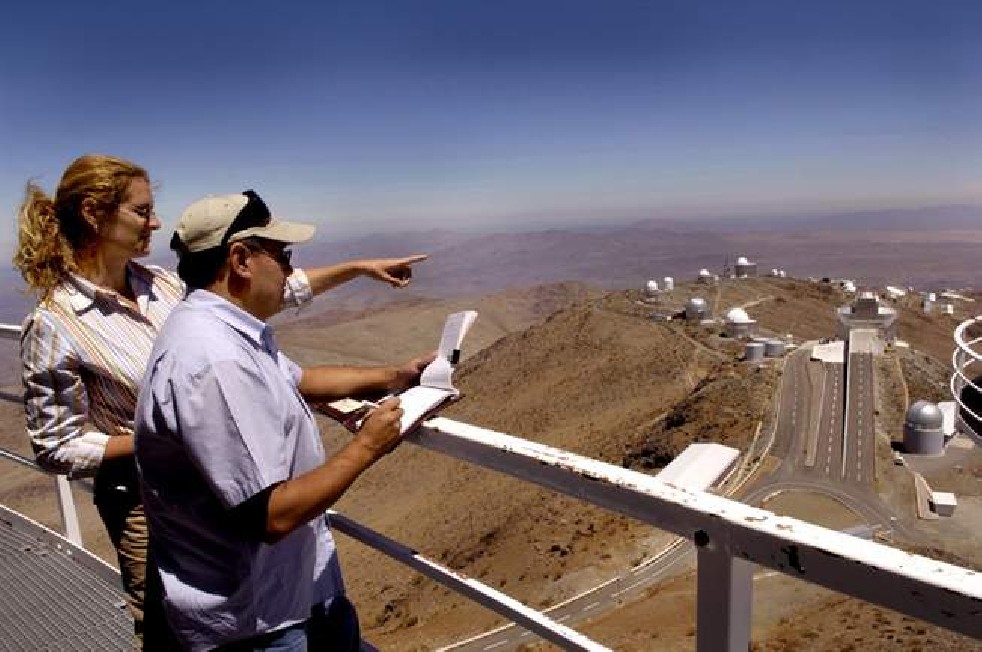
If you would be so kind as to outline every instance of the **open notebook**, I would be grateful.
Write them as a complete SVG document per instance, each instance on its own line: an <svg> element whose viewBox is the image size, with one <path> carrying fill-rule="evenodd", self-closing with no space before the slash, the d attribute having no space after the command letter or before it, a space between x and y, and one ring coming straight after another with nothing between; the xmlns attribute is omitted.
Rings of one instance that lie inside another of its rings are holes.
<svg viewBox="0 0 982 652"><path fill-rule="evenodd" d="M452 383L452 373L460 358L460 347L467 332L477 317L477 311L464 311L449 315L445 322L436 357L422 372L419 385L399 393L400 405L404 412L401 422L401 432L405 434L415 429L425 420L462 397ZM351 398L346 398L318 406L322 411L339 421L350 430L357 431L375 404L367 401Z"/></svg>

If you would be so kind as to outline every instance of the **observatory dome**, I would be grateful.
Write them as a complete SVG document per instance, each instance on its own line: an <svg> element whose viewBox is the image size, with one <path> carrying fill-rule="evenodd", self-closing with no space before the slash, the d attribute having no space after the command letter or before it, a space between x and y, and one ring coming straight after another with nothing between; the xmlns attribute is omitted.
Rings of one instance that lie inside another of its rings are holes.
<svg viewBox="0 0 982 652"><path fill-rule="evenodd" d="M944 454L945 440L943 426L943 415L938 406L927 401L922 400L914 403L907 411L904 424L904 451L910 454L938 456Z"/></svg>
<svg viewBox="0 0 982 652"><path fill-rule="evenodd" d="M691 297L687 302L685 307L687 311L691 309L695 311L705 311L707 307L707 303L706 300L700 297Z"/></svg>
<svg viewBox="0 0 982 652"><path fill-rule="evenodd" d="M698 275L701 277L709 277L710 273L708 269L704 268L700 269Z"/></svg>
<svg viewBox="0 0 982 652"><path fill-rule="evenodd" d="M748 323L752 321L747 313L744 309L737 307L728 311L725 317L725 321L732 323Z"/></svg>
<svg viewBox="0 0 982 652"><path fill-rule="evenodd" d="M905 419L907 425L913 428L921 430L934 430L942 428L943 422L943 416L941 410L934 404L924 400L916 401L908 410Z"/></svg>
<svg viewBox="0 0 982 652"><path fill-rule="evenodd" d="M691 320L702 320L709 317L708 310L708 305L704 298L698 297L692 297L686 302L684 310L686 319Z"/></svg>
<svg viewBox="0 0 982 652"><path fill-rule="evenodd" d="M658 282L654 280L648 280L646 284L646 291L649 296L653 296L657 294L659 290Z"/></svg>
<svg viewBox="0 0 982 652"><path fill-rule="evenodd" d="M738 265L748 265L749 263L748 259L744 256L741 256L737 258L736 263Z"/></svg>

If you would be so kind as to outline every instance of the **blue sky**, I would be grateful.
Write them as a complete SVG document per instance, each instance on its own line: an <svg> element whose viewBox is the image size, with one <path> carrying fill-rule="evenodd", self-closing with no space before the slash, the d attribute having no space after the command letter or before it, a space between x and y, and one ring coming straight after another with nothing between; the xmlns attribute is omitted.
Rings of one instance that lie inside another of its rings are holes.
<svg viewBox="0 0 982 652"><path fill-rule="evenodd" d="M146 166L159 186L159 211L169 233L182 207L200 195L256 188L279 214L318 221L338 236L433 227L515 229L547 224L592 223L645 217L745 214L982 202L982 3L973 1L793 2L420 0L299 3L239 0L220 2L7 2L0 31L0 204L11 223L28 177L52 191L69 160L84 152L100 151L127 157ZM11 251L12 224L0 235L0 252Z"/></svg>

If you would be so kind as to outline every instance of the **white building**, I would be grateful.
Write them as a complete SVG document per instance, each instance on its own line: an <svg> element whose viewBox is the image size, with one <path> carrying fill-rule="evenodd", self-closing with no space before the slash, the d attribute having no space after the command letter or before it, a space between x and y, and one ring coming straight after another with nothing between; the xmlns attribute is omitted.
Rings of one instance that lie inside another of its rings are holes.
<svg viewBox="0 0 982 652"><path fill-rule="evenodd" d="M757 277L757 263L749 261L746 257L742 256L737 258L735 266L735 274L736 278L740 278Z"/></svg>
<svg viewBox="0 0 982 652"><path fill-rule="evenodd" d="M955 495L949 492L941 492L933 491L931 494L931 505L935 513L941 516L949 517L953 515L957 505L957 501Z"/></svg>
<svg viewBox="0 0 982 652"><path fill-rule="evenodd" d="M742 308L736 307L727 312L724 319L725 329L727 336L734 338L748 337L753 335L756 328L756 321L750 318L746 311Z"/></svg>

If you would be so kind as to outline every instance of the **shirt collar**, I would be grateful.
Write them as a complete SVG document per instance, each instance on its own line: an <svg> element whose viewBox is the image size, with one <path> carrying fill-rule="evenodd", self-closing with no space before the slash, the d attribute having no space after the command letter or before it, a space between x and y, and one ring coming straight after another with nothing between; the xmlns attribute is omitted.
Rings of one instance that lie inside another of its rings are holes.
<svg viewBox="0 0 982 652"><path fill-rule="evenodd" d="M68 302L76 313L81 313L89 309L97 300L110 301L122 306L118 293L113 290L99 286L78 274L71 273L65 286ZM153 275L145 267L131 261L127 266L127 279L142 311L146 310L148 301L152 296Z"/></svg>
<svg viewBox="0 0 982 652"><path fill-rule="evenodd" d="M205 289L194 289L188 294L186 302L193 307L206 310L220 319L270 355L275 359L278 353L278 348L273 337L273 330L271 326L217 294Z"/></svg>

